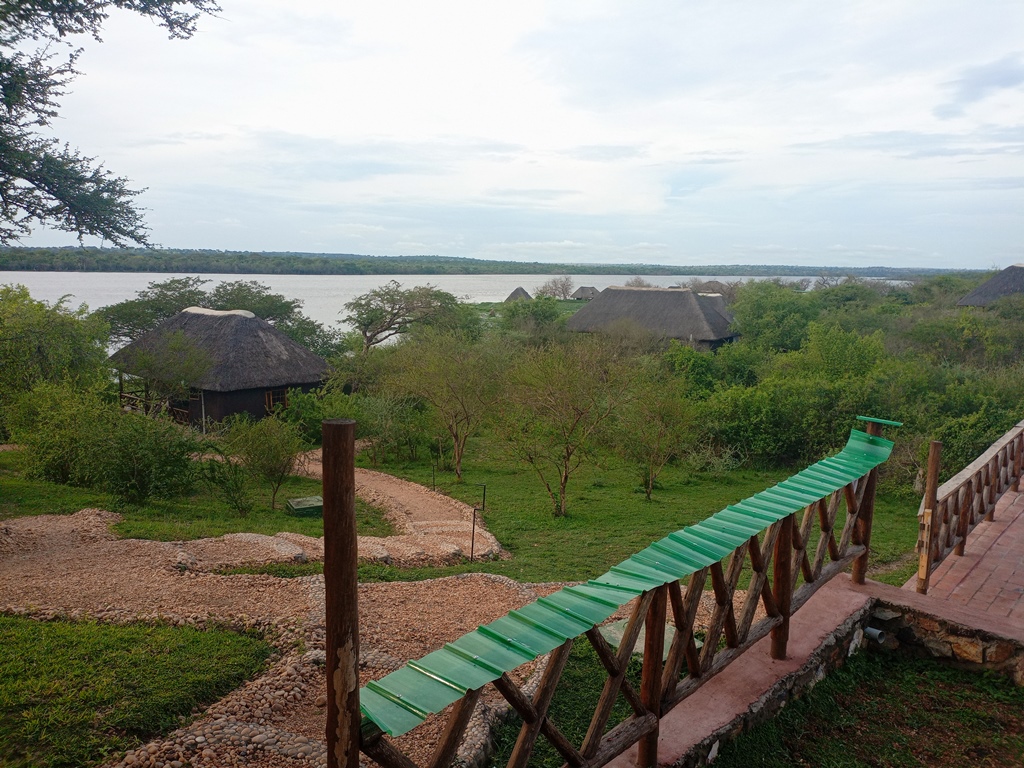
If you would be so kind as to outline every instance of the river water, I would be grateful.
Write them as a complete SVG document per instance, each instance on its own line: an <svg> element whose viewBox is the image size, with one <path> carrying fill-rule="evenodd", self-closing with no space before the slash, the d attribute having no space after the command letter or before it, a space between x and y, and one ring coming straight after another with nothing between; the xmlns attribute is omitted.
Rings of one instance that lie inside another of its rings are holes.
<svg viewBox="0 0 1024 768"><path fill-rule="evenodd" d="M429 284L473 303L502 301L519 285L531 293L553 276L532 274L444 275L283 275L208 274L200 276L210 281L205 287L208 291L223 281L254 280L289 298L300 298L303 303L302 311L312 319L329 326L340 321L345 303L391 280L397 280L404 287ZM71 306L86 305L91 310L133 298L151 283L190 275L170 273L41 272L36 271L0 271L0 284L21 284L28 288L33 298L52 303L67 295ZM643 278L652 284L665 287L686 282L693 278L726 282L763 278L728 276L645 276ZM575 286L591 286L601 290L612 285L622 285L631 275L572 275ZM797 276L785 280L800 280Z"/></svg>

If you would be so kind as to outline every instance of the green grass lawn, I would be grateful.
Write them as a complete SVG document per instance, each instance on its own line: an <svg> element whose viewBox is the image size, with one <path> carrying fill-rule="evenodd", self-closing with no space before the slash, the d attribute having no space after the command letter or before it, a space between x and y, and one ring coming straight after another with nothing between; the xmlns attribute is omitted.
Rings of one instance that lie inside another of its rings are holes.
<svg viewBox="0 0 1024 768"><path fill-rule="evenodd" d="M235 532L248 532L272 535L279 532L292 532L315 536L323 536L321 517L296 517L284 513L286 499L320 495L321 481L302 477L288 477L278 494L278 508L271 511L269 490L257 489L257 503L253 512L245 516L238 515L200 486L190 496L173 500L152 499L144 505L120 505L107 494L85 488L77 488L26 478L21 474L20 451L0 452L0 519L28 515L51 514L69 514L88 507L116 510L125 518L114 527L121 537L174 541L218 536ZM388 536L394 530L379 509L357 498L356 505L358 533L367 536Z"/></svg>
<svg viewBox="0 0 1024 768"><path fill-rule="evenodd" d="M1007 678L967 671L897 653L869 652L859 654L816 686L807 697L790 704L773 720L763 723L721 749L714 768L788 768L792 766L839 768L962 766L987 766L1007 768L1024 766L1024 688L1017 687Z"/></svg>
<svg viewBox="0 0 1024 768"><path fill-rule="evenodd" d="M273 647L257 638L231 632L135 625L119 626L91 623L45 622L0 615L0 764L6 768L77 768L103 761L116 753L133 748L157 734L172 731L195 707L203 708L261 671Z"/></svg>
<svg viewBox="0 0 1024 768"><path fill-rule="evenodd" d="M634 477L616 458L605 458L600 465L585 466L569 481L569 514L564 518L553 517L551 504L535 474L511 463L497 449L480 439L471 441L464 463L464 482L456 483L453 474L439 471L434 476L427 462L382 464L379 469L430 487L435 478L438 489L473 506L481 507L484 483L487 491L486 526L514 556L509 560L443 569L416 569L401 571L383 566L364 567L360 573L367 578L392 580L428 577L471 570L499 573L524 582L587 580L592 578L673 531L696 522L785 479L803 467L765 470L741 469L719 475L689 474L675 467L666 468L650 503ZM914 549L918 528L915 503L899 497L878 496L874 521L872 569L882 571ZM358 463L369 466L367 456L361 455ZM886 573L884 578L906 579Z"/></svg>

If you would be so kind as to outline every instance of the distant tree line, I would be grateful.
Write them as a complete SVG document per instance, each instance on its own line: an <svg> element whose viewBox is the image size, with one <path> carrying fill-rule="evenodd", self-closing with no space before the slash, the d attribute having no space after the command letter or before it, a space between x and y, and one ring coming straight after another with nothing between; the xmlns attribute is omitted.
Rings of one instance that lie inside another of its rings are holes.
<svg viewBox="0 0 1024 768"><path fill-rule="evenodd" d="M681 266L618 264L558 264L516 261L502 261L433 255L413 256L376 256L348 254L268 253L261 252L171 249L71 247L40 248L0 246L0 271L178 272L183 273L351 275L370 274L548 274L557 275L580 274L707 275L760 277L822 275L839 279L849 276L909 280L940 274L947 270L885 267L854 268L769 265L709 265Z"/></svg>

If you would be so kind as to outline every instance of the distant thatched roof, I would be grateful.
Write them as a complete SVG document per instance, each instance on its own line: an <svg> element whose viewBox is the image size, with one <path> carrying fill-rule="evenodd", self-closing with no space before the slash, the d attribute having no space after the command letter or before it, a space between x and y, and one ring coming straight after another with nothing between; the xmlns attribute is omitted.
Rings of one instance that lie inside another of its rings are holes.
<svg viewBox="0 0 1024 768"><path fill-rule="evenodd" d="M591 300L597 297L600 292L595 287L587 286L581 286L571 295L570 299L581 300Z"/></svg>
<svg viewBox="0 0 1024 768"><path fill-rule="evenodd" d="M730 290L729 286L722 282L717 280L709 280L701 282L697 289L698 292L704 294L725 294Z"/></svg>
<svg viewBox="0 0 1024 768"><path fill-rule="evenodd" d="M1024 265L1018 264L1006 268L982 284L958 302L958 306L986 306L999 299L1011 294L1024 293Z"/></svg>
<svg viewBox="0 0 1024 768"><path fill-rule="evenodd" d="M663 337L709 343L731 339L736 335L728 328L733 319L720 295L699 295L688 289L640 288L612 286L606 289L567 320L567 328L574 331L591 332L600 330L617 321L628 320L653 333Z"/></svg>
<svg viewBox="0 0 1024 768"><path fill-rule="evenodd" d="M519 300L532 300L531 295L521 286L515 289L505 300L505 302L511 302Z"/></svg>
<svg viewBox="0 0 1024 768"><path fill-rule="evenodd" d="M112 355L111 360L119 370L160 380L160 360L181 357L181 340L209 361L197 379L185 382L196 389L226 392L246 389L269 388L319 383L326 377L328 366L325 361L252 313L244 310L221 311L189 307Z"/></svg>

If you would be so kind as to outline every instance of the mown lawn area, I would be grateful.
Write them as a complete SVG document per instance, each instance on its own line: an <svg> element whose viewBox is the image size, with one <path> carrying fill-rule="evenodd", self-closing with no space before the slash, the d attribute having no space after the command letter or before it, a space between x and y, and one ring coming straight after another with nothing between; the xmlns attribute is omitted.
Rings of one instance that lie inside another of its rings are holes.
<svg viewBox="0 0 1024 768"><path fill-rule="evenodd" d="M260 672L273 648L258 638L227 631L200 631L187 627L119 626L91 623L45 622L0 615L0 765L11 768L75 768L94 764L180 726L180 717L188 717L194 707L203 708Z"/></svg>
<svg viewBox="0 0 1024 768"><path fill-rule="evenodd" d="M1007 678L957 669L929 660L881 651L861 653L816 686L808 696L785 707L777 718L762 724L722 748L714 768L789 768L797 765L818 768L929 768L933 766L1010 768L1024 766L1024 691Z"/></svg>

